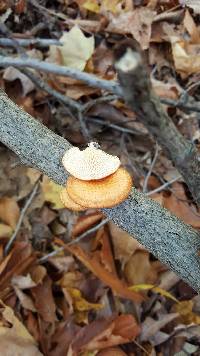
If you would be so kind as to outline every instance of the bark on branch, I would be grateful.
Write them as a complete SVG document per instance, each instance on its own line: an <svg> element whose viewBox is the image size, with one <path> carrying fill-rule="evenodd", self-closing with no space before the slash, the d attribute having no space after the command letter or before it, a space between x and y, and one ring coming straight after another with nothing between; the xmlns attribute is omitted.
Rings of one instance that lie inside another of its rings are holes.
<svg viewBox="0 0 200 356"><path fill-rule="evenodd" d="M141 53L136 44L132 41L125 41L115 50L116 59L115 66L117 70L119 80L123 93L124 99L137 115L138 117L155 139L162 147L170 160L172 161L183 177L195 200L200 206L200 154L193 143L184 138L182 134L178 130L162 106L158 97L154 94L148 73Z"/></svg>
<svg viewBox="0 0 200 356"><path fill-rule="evenodd" d="M196 231L171 214L157 203L150 199L135 189L133 189L132 193L126 201L118 206L111 209L104 209L104 213L119 226L133 236L158 258L165 264L166 264L197 291L200 291L200 260L198 255L198 251L200 247L200 236ZM72 146L61 137L52 132L37 121L28 114L24 112L16 105L2 92L0 92L0 140L19 156L23 162L37 168L58 183L64 185L67 178L67 175L62 166L61 161L64 152Z"/></svg>

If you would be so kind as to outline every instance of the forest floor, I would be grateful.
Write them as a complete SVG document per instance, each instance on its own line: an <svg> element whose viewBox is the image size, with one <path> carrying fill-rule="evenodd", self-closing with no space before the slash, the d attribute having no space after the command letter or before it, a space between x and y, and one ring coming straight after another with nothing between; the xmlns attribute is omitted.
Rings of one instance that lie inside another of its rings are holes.
<svg viewBox="0 0 200 356"><path fill-rule="evenodd" d="M0 151L0 355L91 356L200 355L200 297L174 273L161 263L133 238L109 221L98 210L90 209L82 213L76 213L64 208L59 196L61 187L33 168L22 165L17 157L1 143ZM113 47L125 38L135 38L144 51L154 89L159 97L167 102L164 107L182 134L198 146L200 142L200 131L199 127L200 111L198 104L200 97L200 6L197 1L171 0L100 0L39 0L0 0L0 55L13 59L17 57L70 67L108 81L117 79L113 63ZM159 146L155 143L137 117L116 94L97 87L89 86L80 80L33 69L16 68L15 64L2 68L0 59L0 85L11 99L31 115L75 146L85 148L90 140L98 142L105 151L118 156L123 164L130 172L136 187L196 229L200 229L200 212L192 198L182 178ZM130 292L131 288L145 297L144 303L136 303ZM60 99L59 94L72 99L70 104ZM194 110L187 109L187 103L192 100ZM131 295L126 299L124 290Z"/></svg>

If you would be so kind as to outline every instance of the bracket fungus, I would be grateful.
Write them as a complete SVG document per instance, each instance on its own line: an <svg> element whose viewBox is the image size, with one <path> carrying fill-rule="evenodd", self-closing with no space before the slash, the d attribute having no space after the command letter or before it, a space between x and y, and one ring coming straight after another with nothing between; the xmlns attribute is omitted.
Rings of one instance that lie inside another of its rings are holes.
<svg viewBox="0 0 200 356"><path fill-rule="evenodd" d="M60 198L65 207L71 210L76 211L83 211L88 209L78 204L73 200L70 198L68 193L66 189L65 188L61 191L60 196Z"/></svg>
<svg viewBox="0 0 200 356"><path fill-rule="evenodd" d="M71 199L75 201L76 203L84 206L90 208L105 208L112 207L120 203L125 200L128 196L130 192L132 185L132 180L130 175L124 168L119 168L115 173L103 179L97 180L84 181L73 177L69 177L67 184L67 191Z"/></svg>
<svg viewBox="0 0 200 356"><path fill-rule="evenodd" d="M85 150L81 151L77 148L72 148L66 152L62 160L64 167L71 175L68 179L66 187L61 194L61 199L66 207L71 210L80 211L86 210L88 208L110 208L124 201L128 196L132 187L132 179L129 173L125 169L120 167L120 161L118 157L110 155L99 149L98 145L92 141Z"/></svg>
<svg viewBox="0 0 200 356"><path fill-rule="evenodd" d="M98 148L98 144L91 142L87 148L81 152L79 148L75 147L68 150L63 157L62 162L64 167L70 174L76 178L83 180L96 180L104 178L115 172L120 166L120 161L118 157L110 155Z"/></svg>

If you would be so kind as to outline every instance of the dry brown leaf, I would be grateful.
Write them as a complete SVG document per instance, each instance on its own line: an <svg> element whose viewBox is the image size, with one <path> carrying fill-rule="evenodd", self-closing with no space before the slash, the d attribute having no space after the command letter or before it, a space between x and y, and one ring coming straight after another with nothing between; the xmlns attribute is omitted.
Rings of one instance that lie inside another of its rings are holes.
<svg viewBox="0 0 200 356"><path fill-rule="evenodd" d="M200 48L200 44L188 44L187 42L181 41L173 41L172 39L172 51L174 62L175 67L177 71L181 74L183 78L187 77L192 74L199 73L200 69L200 54L199 56Z"/></svg>
<svg viewBox="0 0 200 356"><path fill-rule="evenodd" d="M7 68L6 68L3 75L3 79L11 82L17 79L20 80L22 88L22 93L24 97L29 93L34 90L35 86L33 83L27 76L17 69L13 67L9 67Z"/></svg>
<svg viewBox="0 0 200 356"><path fill-rule="evenodd" d="M180 93L180 89L177 84L176 86L175 83L165 83L161 81L154 79L151 80L151 81L156 94L162 98L167 98L175 100L179 99L178 98Z"/></svg>
<svg viewBox="0 0 200 356"><path fill-rule="evenodd" d="M59 272L68 272L70 268L74 265L75 265L75 261L73 257L74 256L56 256L52 258L49 258L49 263L50 263L55 267L56 267Z"/></svg>
<svg viewBox="0 0 200 356"><path fill-rule="evenodd" d="M117 276L116 268L115 267L115 263L113 257L112 251L110 243L109 235L105 227L103 227L97 231L96 239L101 245L101 249L99 252L100 259L102 264L109 272L113 273L113 275Z"/></svg>
<svg viewBox="0 0 200 356"><path fill-rule="evenodd" d="M109 229L111 234L115 257L116 259L120 260L123 266L137 250L145 250L145 248L135 239L126 232L121 229L115 224L113 222L109 222Z"/></svg>
<svg viewBox="0 0 200 356"><path fill-rule="evenodd" d="M187 198L184 191L183 185L180 183L174 183L172 186L174 193L170 194L171 195L164 196L164 207L171 211L175 215L180 218L186 223L191 225L195 228L200 228L200 218L199 213L196 208L193 204L190 205L187 200Z"/></svg>
<svg viewBox="0 0 200 356"><path fill-rule="evenodd" d="M33 168L29 167L28 167L26 171L26 174L29 179L32 186L35 184L41 175L41 174L42 173L37 170Z"/></svg>
<svg viewBox="0 0 200 356"><path fill-rule="evenodd" d="M50 356L76 356L76 354L74 355L73 353L69 353L69 349L71 349L70 345L75 336L80 329L81 328L77 325L71 320L67 320L59 326L54 334L51 339L52 349L53 350L47 354Z"/></svg>
<svg viewBox="0 0 200 356"><path fill-rule="evenodd" d="M1 322L0 331L0 354L6 356L14 356L12 355L19 356L23 355L32 356L42 356L42 353L38 350L36 342L22 323L18 320L13 311L10 307L6 306L1 302L1 307L3 308L2 315L5 320L10 324L9 327L5 325L5 327Z"/></svg>
<svg viewBox="0 0 200 356"><path fill-rule="evenodd" d="M153 318L149 317L146 318L142 325L142 329L140 337L141 339L141 341L147 341L151 340L152 336L153 338L157 332L170 322L178 317L178 313L170 313L172 314L167 314L162 316L160 319L161 320L154 320Z"/></svg>
<svg viewBox="0 0 200 356"><path fill-rule="evenodd" d="M15 228L19 218L20 214L20 210L18 205L15 199L13 198L4 197L0 199L0 220L1 220L10 226L14 229Z"/></svg>
<svg viewBox="0 0 200 356"><path fill-rule="evenodd" d="M13 276L22 274L25 271L32 265L35 260L35 255L32 254L32 250L30 244L25 242L17 242L14 247L8 255L8 256L4 258L4 259L0 265L0 289L4 289L10 282L10 281L13 277Z"/></svg>
<svg viewBox="0 0 200 356"><path fill-rule="evenodd" d="M100 222L104 215L100 212L96 211L98 212L91 213L86 215L79 218L73 229L72 235L73 234L75 237L83 233L94 226L95 225L99 222Z"/></svg>
<svg viewBox="0 0 200 356"><path fill-rule="evenodd" d="M131 292L128 288L124 282L119 279L114 275L106 270L95 257L91 257L91 255L87 255L79 246L66 246L66 248L80 260L89 270L107 285L116 293L120 296L134 301L139 302L143 300L143 298L139 293Z"/></svg>
<svg viewBox="0 0 200 356"><path fill-rule="evenodd" d="M33 312L36 312L37 311L34 305L33 301L30 296L29 296L20 290L18 287L14 286L14 289L17 296L23 308L29 310Z"/></svg>
<svg viewBox="0 0 200 356"><path fill-rule="evenodd" d="M53 296L52 291L52 282L48 276L47 277L46 275L41 284L39 284L35 287L31 289L31 292L34 298L34 303L37 311L44 321L51 323L53 323L57 320L56 315L56 307Z"/></svg>
<svg viewBox="0 0 200 356"><path fill-rule="evenodd" d="M23 276L21 275L15 276L13 277L11 282L13 286L14 286L22 290L24 289L28 289L36 286L36 284L32 279L30 275L30 274L25 275L27 276Z"/></svg>
<svg viewBox="0 0 200 356"><path fill-rule="evenodd" d="M110 79L114 79L115 73L113 70L113 51L108 48L104 42L101 42L101 43L95 50L93 57L94 73L97 74L101 74L99 75L108 77L108 74Z"/></svg>
<svg viewBox="0 0 200 356"><path fill-rule="evenodd" d="M104 320L97 320L91 323L80 330L75 337L72 343L72 350L76 352L80 351L91 350L99 350L133 341L140 332L140 328L136 322L135 318L132 315L129 314L125 315L121 315L117 317L113 321L113 316Z"/></svg>
<svg viewBox="0 0 200 356"><path fill-rule="evenodd" d="M131 285L143 284L147 283L150 284L154 284L157 282L158 276L158 272L157 268L153 265L149 258L149 253L144 251L136 251L129 260L126 264L124 270L124 274L130 286Z"/></svg>
<svg viewBox="0 0 200 356"><path fill-rule="evenodd" d="M32 280L37 284L42 283L43 280L47 273L47 272L45 267L41 265L36 265L38 266L34 266L30 273L31 275Z"/></svg>
<svg viewBox="0 0 200 356"><path fill-rule="evenodd" d="M84 279L84 275L78 271L72 271L70 272L66 272L62 277L57 283L63 288L78 288L83 280Z"/></svg>
<svg viewBox="0 0 200 356"><path fill-rule="evenodd" d="M105 29L109 32L114 33L127 34L131 34L136 41L141 45L142 49L148 49L151 36L151 26L155 16L157 13L151 10L146 7L140 7L132 11L120 14L119 16L115 16L110 14L109 19L109 26Z"/></svg>
<svg viewBox="0 0 200 356"><path fill-rule="evenodd" d="M188 10L186 10L183 22L184 27L185 27L189 34L191 38L191 42L196 43L196 44L200 42L200 34L199 30L196 25L193 19L193 18Z"/></svg>
<svg viewBox="0 0 200 356"><path fill-rule="evenodd" d="M68 96L73 99L76 100L80 99L83 96L88 96L92 94L95 94L99 92L99 89L89 87L83 84L79 84L81 85L75 85L67 86L67 88L65 92L65 95Z"/></svg>

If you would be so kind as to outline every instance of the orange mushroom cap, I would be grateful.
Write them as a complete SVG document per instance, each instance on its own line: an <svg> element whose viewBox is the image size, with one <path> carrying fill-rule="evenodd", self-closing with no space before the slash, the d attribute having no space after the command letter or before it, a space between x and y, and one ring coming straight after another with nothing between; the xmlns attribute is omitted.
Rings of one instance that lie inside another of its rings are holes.
<svg viewBox="0 0 200 356"><path fill-rule="evenodd" d="M76 147L71 148L65 153L63 157L62 162L65 168L70 174L76 178L83 180L96 180L104 178L114 173L118 169L120 165L120 161L118 157L106 153L99 148L95 142L91 142L85 150L81 151Z"/></svg>
<svg viewBox="0 0 200 356"><path fill-rule="evenodd" d="M90 208L105 208L112 207L120 203L125 200L128 196L131 190L132 184L132 179L129 173L123 168L119 168L115 173L105 178L100 180L96 180L86 181L80 180L71 176L67 182L67 191L71 199L78 204Z"/></svg>
<svg viewBox="0 0 200 356"><path fill-rule="evenodd" d="M70 198L66 189L65 187L61 192L60 194L60 198L65 207L71 210L76 211L83 211L88 209L78 204Z"/></svg>

